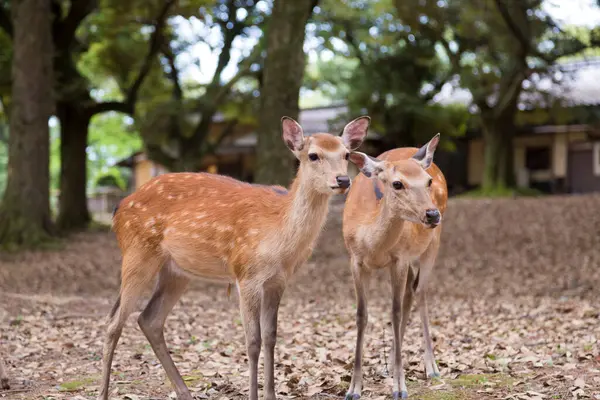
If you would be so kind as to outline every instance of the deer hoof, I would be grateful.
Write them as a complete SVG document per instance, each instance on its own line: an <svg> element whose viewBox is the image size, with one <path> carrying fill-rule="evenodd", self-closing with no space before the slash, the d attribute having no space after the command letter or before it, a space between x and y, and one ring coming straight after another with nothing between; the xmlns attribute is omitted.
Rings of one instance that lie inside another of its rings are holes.
<svg viewBox="0 0 600 400"><path fill-rule="evenodd" d="M396 391L394 392L393 393L393 399L396 400L400 399L404 399L408 398L408 395L407 391L402 391L400 392Z"/></svg>
<svg viewBox="0 0 600 400"><path fill-rule="evenodd" d="M345 395L345 400L357 400L361 397L360 394L353 394L349 393Z"/></svg>
<svg viewBox="0 0 600 400"><path fill-rule="evenodd" d="M428 374L428 378L440 378L441 376L439 372L435 372Z"/></svg>

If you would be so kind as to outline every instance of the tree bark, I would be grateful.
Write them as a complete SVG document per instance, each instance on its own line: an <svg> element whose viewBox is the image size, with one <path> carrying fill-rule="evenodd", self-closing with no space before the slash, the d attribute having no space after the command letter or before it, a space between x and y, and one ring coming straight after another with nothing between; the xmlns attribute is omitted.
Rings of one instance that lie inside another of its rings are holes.
<svg viewBox="0 0 600 400"><path fill-rule="evenodd" d="M85 229L91 220L87 205L86 189L87 185L87 148L88 132L91 116L81 107L67 103L59 103L56 108L61 127L61 141L60 145L61 161L59 213L57 223L59 229L68 231Z"/></svg>
<svg viewBox="0 0 600 400"><path fill-rule="evenodd" d="M482 188L484 192L491 192L500 191L507 188L511 188L515 186L515 180L513 164L513 140L514 132L516 128L514 124L514 117L504 116L500 119L482 117L482 125L484 140L484 171L483 175Z"/></svg>
<svg viewBox="0 0 600 400"><path fill-rule="evenodd" d="M303 45L305 37L305 28L316 2L296 1L275 1L272 13L268 32L267 55L264 68L264 80L261 89L261 100L256 161L256 180L261 183L270 184L288 185L294 175L294 161L293 156L281 138L281 117L287 116L297 119L299 112L298 98L305 67L305 55L303 49Z"/></svg>
<svg viewBox="0 0 600 400"><path fill-rule="evenodd" d="M49 130L48 121L53 111L52 70L53 48L51 30L51 18L50 1L22 0L12 3L12 19L14 30L12 69L12 101L10 119L8 181L0 212L0 243L3 247L22 246L26 247L38 245L50 238L53 232L49 202Z"/></svg>

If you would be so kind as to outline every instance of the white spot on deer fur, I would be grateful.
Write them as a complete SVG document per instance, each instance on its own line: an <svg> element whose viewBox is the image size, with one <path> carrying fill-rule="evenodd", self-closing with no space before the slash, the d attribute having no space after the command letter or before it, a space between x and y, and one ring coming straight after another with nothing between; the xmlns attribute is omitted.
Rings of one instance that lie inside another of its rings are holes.
<svg viewBox="0 0 600 400"><path fill-rule="evenodd" d="M149 231L153 234L156 234L157 232L157 230L153 228Z"/></svg>
<svg viewBox="0 0 600 400"><path fill-rule="evenodd" d="M131 224L131 222L130 221L126 221L124 225L126 228L130 226Z"/></svg>
<svg viewBox="0 0 600 400"><path fill-rule="evenodd" d="M196 215L196 219L201 219L205 217L206 217L207 214L205 213L199 213Z"/></svg>
<svg viewBox="0 0 600 400"><path fill-rule="evenodd" d="M147 210L147 207L143 207L142 210L144 212L148 211Z"/></svg>
<svg viewBox="0 0 600 400"><path fill-rule="evenodd" d="M150 218L145 224L146 227L151 227L153 226L155 222L154 218Z"/></svg>
<svg viewBox="0 0 600 400"><path fill-rule="evenodd" d="M247 234L250 236L253 236L258 234L260 232L256 229L250 229Z"/></svg>
<svg viewBox="0 0 600 400"><path fill-rule="evenodd" d="M175 196L169 195L167 197L168 200L172 200L174 197Z"/></svg>
<svg viewBox="0 0 600 400"><path fill-rule="evenodd" d="M131 209L134 205L135 204L134 201L130 201L129 204L129 206Z"/></svg>

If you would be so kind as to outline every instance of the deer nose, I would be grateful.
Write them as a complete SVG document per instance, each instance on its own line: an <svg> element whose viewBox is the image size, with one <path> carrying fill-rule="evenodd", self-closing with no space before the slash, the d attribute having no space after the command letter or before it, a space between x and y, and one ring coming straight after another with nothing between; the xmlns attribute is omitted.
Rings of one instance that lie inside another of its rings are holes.
<svg viewBox="0 0 600 400"><path fill-rule="evenodd" d="M347 176L337 176L336 179L336 181L339 187L344 189L349 187L350 185L350 178Z"/></svg>
<svg viewBox="0 0 600 400"><path fill-rule="evenodd" d="M438 224L440 221L440 213L438 209L429 209L427 210L426 211L426 219L427 223L432 224Z"/></svg>

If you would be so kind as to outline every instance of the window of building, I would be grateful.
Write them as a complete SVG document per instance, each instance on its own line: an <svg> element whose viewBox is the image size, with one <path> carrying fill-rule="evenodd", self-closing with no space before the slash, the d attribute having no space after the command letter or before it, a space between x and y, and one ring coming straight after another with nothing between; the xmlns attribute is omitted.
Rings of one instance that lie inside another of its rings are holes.
<svg viewBox="0 0 600 400"><path fill-rule="evenodd" d="M525 153L525 166L529 171L547 170L551 169L551 147L527 147Z"/></svg>

